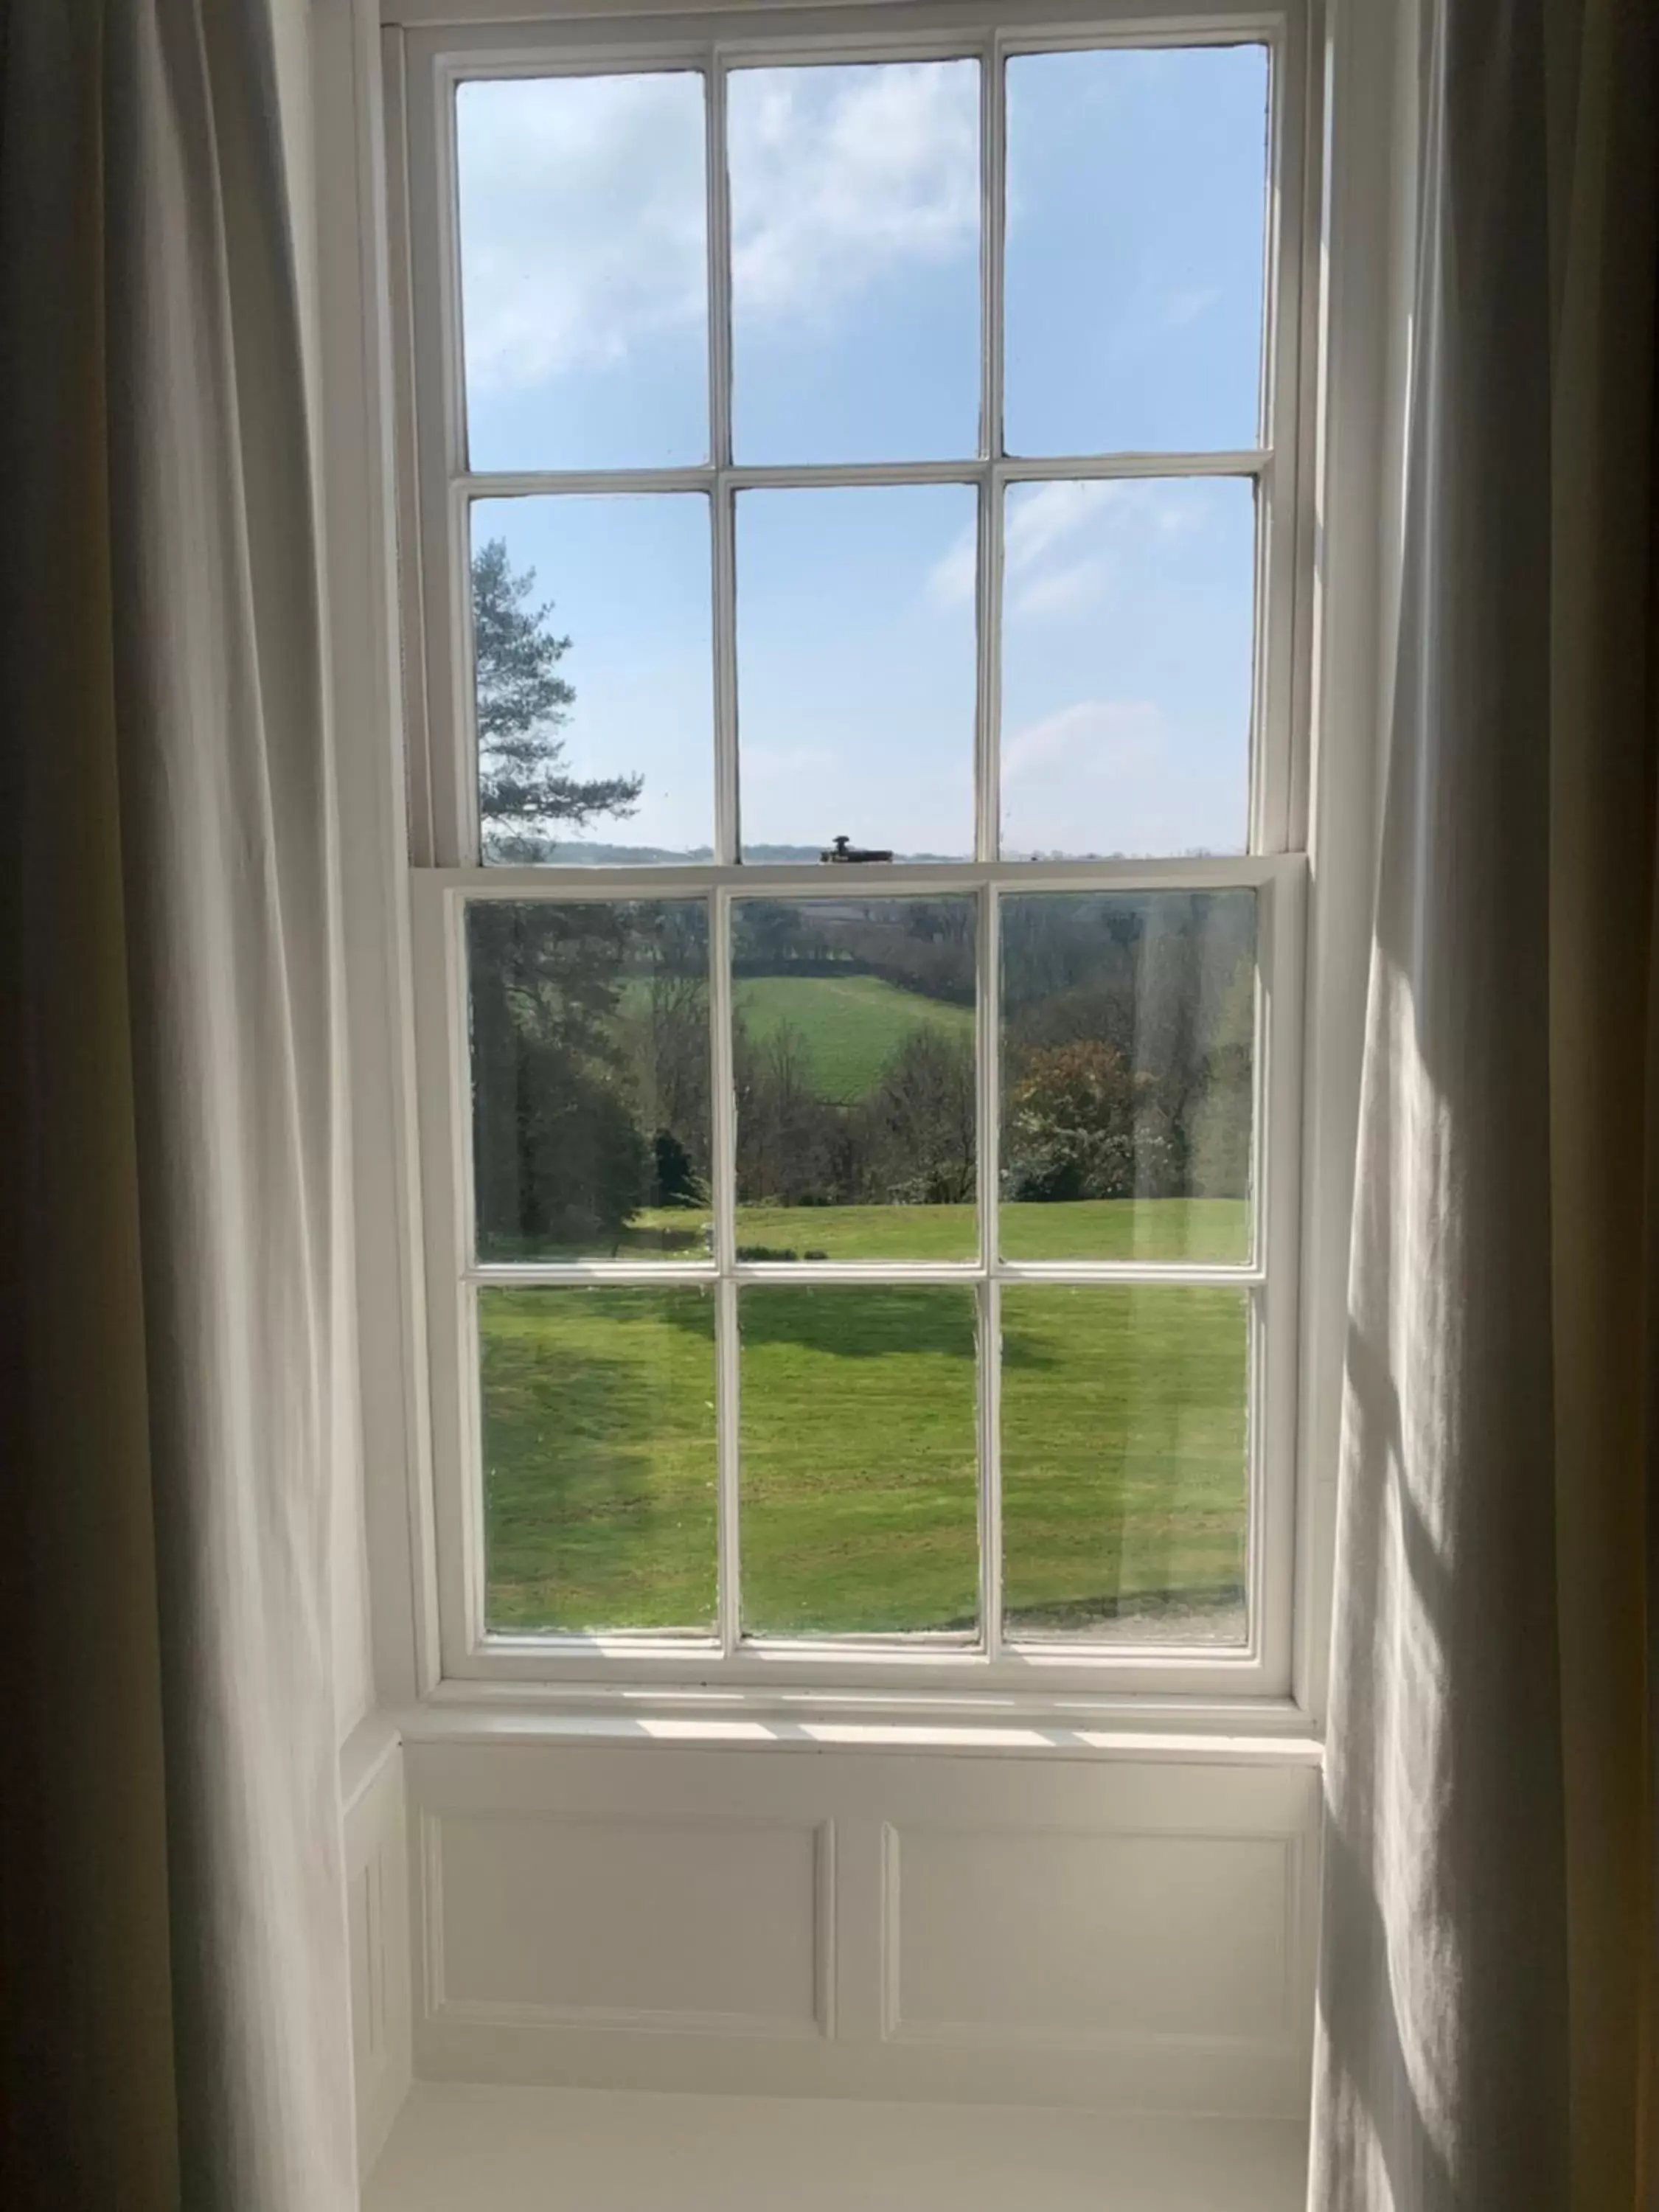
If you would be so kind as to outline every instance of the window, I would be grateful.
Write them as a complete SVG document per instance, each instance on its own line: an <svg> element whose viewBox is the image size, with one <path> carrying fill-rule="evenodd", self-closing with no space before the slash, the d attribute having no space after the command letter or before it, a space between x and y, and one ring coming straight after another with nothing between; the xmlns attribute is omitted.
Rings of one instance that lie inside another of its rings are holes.
<svg viewBox="0 0 1659 2212"><path fill-rule="evenodd" d="M414 363L407 465L416 963L442 1635L449 1674L1261 1692L1289 1681L1302 945L1305 541L1297 517L1301 34L1279 18L1212 18L1200 37L1102 13L890 8L842 10L836 44L779 18L611 24L455 32L405 112Z"/></svg>

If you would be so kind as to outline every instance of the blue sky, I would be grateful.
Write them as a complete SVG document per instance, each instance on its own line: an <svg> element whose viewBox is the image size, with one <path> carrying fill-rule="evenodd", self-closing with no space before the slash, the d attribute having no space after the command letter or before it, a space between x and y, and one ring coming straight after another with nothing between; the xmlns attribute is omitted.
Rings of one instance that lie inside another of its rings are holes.
<svg viewBox="0 0 1659 2212"><path fill-rule="evenodd" d="M1009 64L1006 416L1009 450L1029 456L1248 447L1256 440L1267 70L1261 48L1022 57ZM952 459L978 447L980 224L977 64L956 63L737 71L729 90L735 457L741 462ZM702 80L680 74L465 85L459 98L470 458L477 469L678 465L708 457ZM1006 517L1002 718L1004 849L1106 854L1239 850L1245 831L1253 526L1248 483L1157 478L1013 487ZM818 845L837 832L903 852L957 854L971 849L975 494L965 486L742 493L738 499L738 708L744 842ZM475 534L503 537L573 641L564 665L578 695L566 738L577 773L645 773L637 814L592 833L620 842L696 848L712 836L712 695L707 501L684 495L494 501L475 509Z"/></svg>

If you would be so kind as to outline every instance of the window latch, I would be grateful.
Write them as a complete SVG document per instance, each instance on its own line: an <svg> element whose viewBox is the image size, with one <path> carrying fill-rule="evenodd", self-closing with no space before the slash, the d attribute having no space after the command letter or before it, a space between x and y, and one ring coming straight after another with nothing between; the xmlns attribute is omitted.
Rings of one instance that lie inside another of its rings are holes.
<svg viewBox="0 0 1659 2212"><path fill-rule="evenodd" d="M855 848L846 835L839 835L833 839L831 848L820 852L821 861L831 864L890 863L894 857L892 850Z"/></svg>

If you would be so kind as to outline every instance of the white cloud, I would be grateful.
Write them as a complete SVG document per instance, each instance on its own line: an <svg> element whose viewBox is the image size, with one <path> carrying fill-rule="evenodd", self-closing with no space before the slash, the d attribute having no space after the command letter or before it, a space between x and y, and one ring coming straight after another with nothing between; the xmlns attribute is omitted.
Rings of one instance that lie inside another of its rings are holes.
<svg viewBox="0 0 1659 2212"><path fill-rule="evenodd" d="M1010 498L1004 560L1012 573L1024 574L1092 523L1107 509L1120 503L1133 488L1120 480L1060 480L1015 490Z"/></svg>
<svg viewBox="0 0 1659 2212"><path fill-rule="evenodd" d="M700 81L685 74L483 82L462 88L459 108L464 289L469 383L475 395L526 391L572 369L605 370L670 333L695 345L703 324L707 274ZM905 64L874 68L740 72L731 82L730 121L734 289L741 309L765 318L826 316L886 276L974 252L978 224L977 96L972 64Z"/></svg>
<svg viewBox="0 0 1659 2212"><path fill-rule="evenodd" d="M1116 480L1065 480L1015 490L1009 498L1003 555L1005 603L1009 611L1018 615L1067 612L1091 602L1109 580L1109 567L1093 527L1110 508L1142 488ZM928 597L938 606L961 605L972 599L976 573L976 532L970 525L934 566L928 579Z"/></svg>
<svg viewBox="0 0 1659 2212"><path fill-rule="evenodd" d="M601 368L621 362L643 337L677 329L694 335L703 317L706 275L700 87L692 76L648 76L486 82L463 87L459 103L465 313L469 384L475 395L528 389L572 368Z"/></svg>
<svg viewBox="0 0 1659 2212"><path fill-rule="evenodd" d="M1006 611L1015 616L1039 617L1072 613L1101 600L1125 559L1140 557L1153 534L1167 541L1203 526L1204 515L1183 484L1154 479L1060 479L1010 490L1004 544L1004 592ZM927 597L939 607L966 604L973 596L976 570L975 532L970 526L935 564L927 579Z"/></svg>
<svg viewBox="0 0 1659 2212"><path fill-rule="evenodd" d="M1206 314L1221 301L1223 295L1220 286L1211 286L1180 288L1164 295L1162 319L1164 329L1174 331L1188 327Z"/></svg>
<svg viewBox="0 0 1659 2212"><path fill-rule="evenodd" d="M927 598L935 608L948 610L973 603L977 568L977 527L969 523L930 569L926 584Z"/></svg>
<svg viewBox="0 0 1659 2212"><path fill-rule="evenodd" d="M916 64L737 74L731 82L729 112L732 208L734 299L740 313L826 316L858 292L899 269L945 263L975 249L979 213L977 79L971 64Z"/></svg>
<svg viewBox="0 0 1659 2212"><path fill-rule="evenodd" d="M1020 615L1044 617L1068 614L1086 607L1099 598L1109 578L1109 565L1101 559L1084 558L1036 576L1016 592L1012 603L1014 611Z"/></svg>
<svg viewBox="0 0 1659 2212"><path fill-rule="evenodd" d="M741 750L742 772L745 781L789 784L799 777L829 774L840 765L833 749L811 745L774 745L751 740L744 742Z"/></svg>
<svg viewBox="0 0 1659 2212"><path fill-rule="evenodd" d="M1149 854L1237 849L1236 812L1239 798L1226 780L1197 772L1189 750L1160 705L1154 701L1090 699L1073 703L1015 730L1004 739L1002 755L1006 850L1013 853Z"/></svg>
<svg viewBox="0 0 1659 2212"><path fill-rule="evenodd" d="M1164 712L1152 701L1091 701L1079 702L1026 726L1005 738L1001 755L1004 780L1010 785L1030 784L1060 772L1097 785L1144 773L1155 767L1164 748L1165 733Z"/></svg>
<svg viewBox="0 0 1659 2212"><path fill-rule="evenodd" d="M1096 599L1110 578L1103 529L1111 512L1132 503L1143 487L1119 480L1055 481L1013 494L1008 506L1004 551L1005 599L1011 611L1018 617L1072 611Z"/></svg>

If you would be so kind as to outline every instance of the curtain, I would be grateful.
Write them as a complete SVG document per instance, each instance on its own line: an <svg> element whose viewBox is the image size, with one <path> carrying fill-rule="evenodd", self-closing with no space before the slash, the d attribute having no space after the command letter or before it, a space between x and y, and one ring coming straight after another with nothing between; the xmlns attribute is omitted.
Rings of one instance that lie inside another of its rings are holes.
<svg viewBox="0 0 1659 2212"><path fill-rule="evenodd" d="M0 1112L6 1305L0 1366L0 1650L5 1667L0 1911L0 2197L9 2209L331 2212L356 2203L347 1968L327 1597L336 1237L328 1173L337 1115L331 1053L331 831L299 312L266 0L0 0Z"/></svg>
<svg viewBox="0 0 1659 2212"><path fill-rule="evenodd" d="M1652 2202L1651 1596L1659 1344L1659 1034L1656 847L1656 22L1648 0L1425 0L1418 26L1420 143L1401 608L1370 988L1353 1232L1327 1774L1325 1882L1310 2205L1322 2212L1632 2211Z"/></svg>

